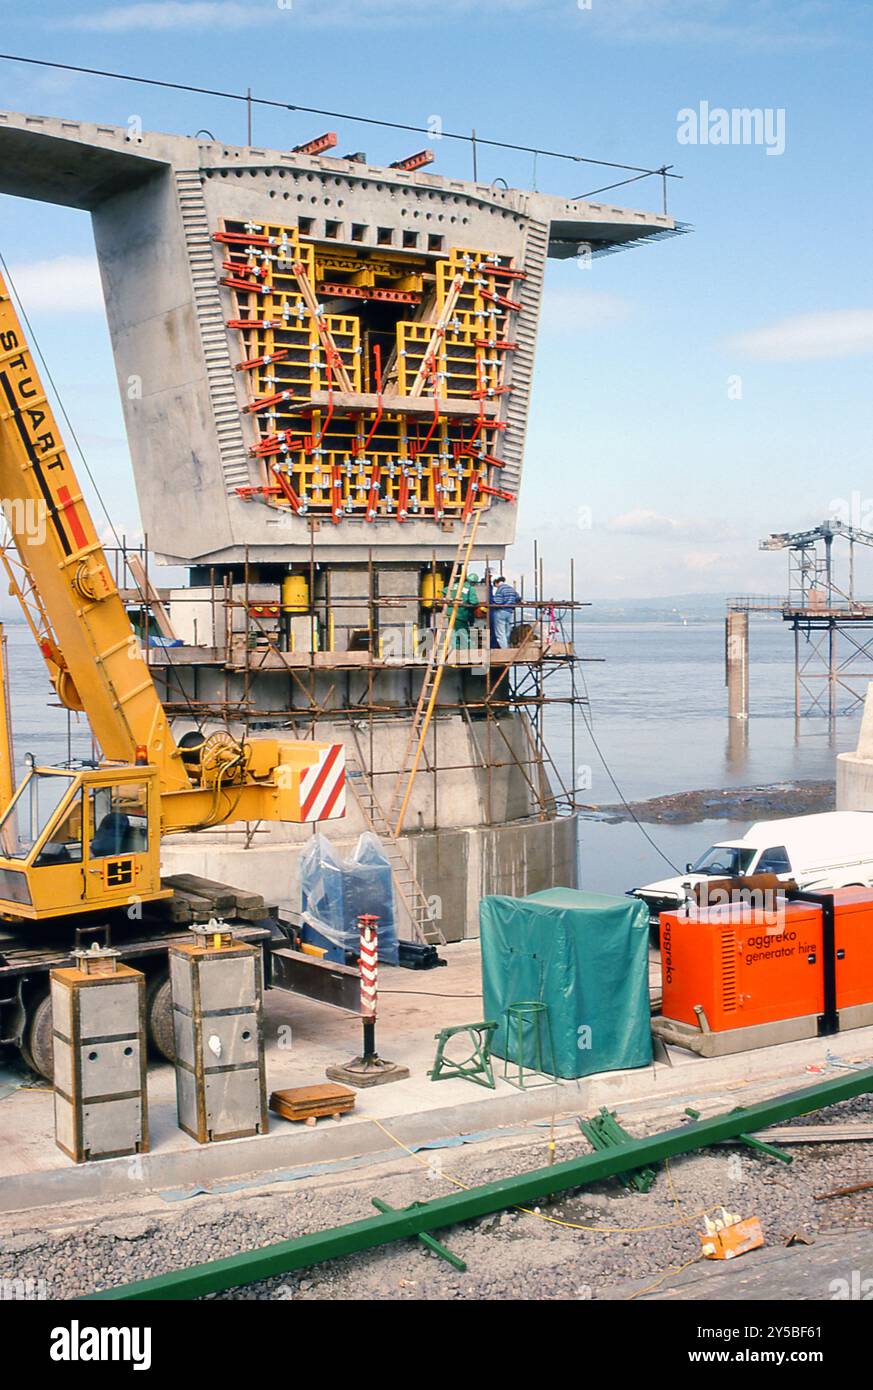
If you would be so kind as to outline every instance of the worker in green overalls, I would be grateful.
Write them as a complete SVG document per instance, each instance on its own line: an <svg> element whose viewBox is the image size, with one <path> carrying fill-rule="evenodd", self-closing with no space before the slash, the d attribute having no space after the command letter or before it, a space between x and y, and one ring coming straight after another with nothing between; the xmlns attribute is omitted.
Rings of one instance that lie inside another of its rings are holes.
<svg viewBox="0 0 873 1390"><path fill-rule="evenodd" d="M452 609L451 602L457 596L458 602L454 625L454 645L458 647L469 647L469 635L479 601L476 587L479 582L477 574L468 574L460 589L457 582L449 588L446 596L448 620L451 620Z"/></svg>

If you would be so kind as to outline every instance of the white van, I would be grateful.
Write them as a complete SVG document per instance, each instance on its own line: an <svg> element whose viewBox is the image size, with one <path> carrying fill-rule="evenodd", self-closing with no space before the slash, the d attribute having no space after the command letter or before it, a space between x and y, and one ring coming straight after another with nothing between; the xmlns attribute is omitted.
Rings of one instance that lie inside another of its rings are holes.
<svg viewBox="0 0 873 1390"><path fill-rule="evenodd" d="M709 880L763 873L775 874L784 881L793 880L803 889L827 890L850 886L873 886L873 812L844 811L823 813L754 823L741 839L715 844L688 867L686 874L645 885L631 892L649 904L651 925L657 925L660 912L672 909L685 901L685 886Z"/></svg>

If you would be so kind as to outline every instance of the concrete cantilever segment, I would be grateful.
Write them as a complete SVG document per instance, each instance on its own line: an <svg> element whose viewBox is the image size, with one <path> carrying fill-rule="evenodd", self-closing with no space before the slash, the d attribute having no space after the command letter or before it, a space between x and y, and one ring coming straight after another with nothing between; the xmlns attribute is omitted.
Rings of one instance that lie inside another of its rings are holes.
<svg viewBox="0 0 873 1390"><path fill-rule="evenodd" d="M0 191L22 197L93 212L110 199L139 185L149 178L169 170L169 160L151 157L139 152L135 144L121 150L85 137L85 131L116 136L124 133L115 128L85 126L76 122L16 116L0 112Z"/></svg>
<svg viewBox="0 0 873 1390"><path fill-rule="evenodd" d="M444 246L481 246L514 256L527 273L521 293L526 307L511 370L512 397L504 397L504 485L517 491L521 470L545 257L567 258L584 246L596 255L680 230L667 216L374 166L336 158L230 146L193 138L0 112L0 192L87 210L91 214L121 395L145 533L157 554L186 563L240 563L248 552L253 560L286 562L309 555L312 536L306 519L243 503L234 488L254 480L248 454L255 425L239 413L246 400L242 374L234 372L228 332L229 294L219 286L220 264L211 237L222 217L293 224L304 207L317 241L325 216L359 228L355 250L378 249L378 235L414 225L402 218L422 217ZM363 542L356 528L329 528L314 537L319 561L358 559L375 541L385 558L407 560L426 552L446 559L456 544L435 521L410 519L403 527L384 522ZM498 557L514 537L516 508L508 504L488 511L480 529L481 551Z"/></svg>
<svg viewBox="0 0 873 1390"><path fill-rule="evenodd" d="M836 758L836 798L835 803L837 811L873 811L873 681L868 686L856 749L838 754Z"/></svg>

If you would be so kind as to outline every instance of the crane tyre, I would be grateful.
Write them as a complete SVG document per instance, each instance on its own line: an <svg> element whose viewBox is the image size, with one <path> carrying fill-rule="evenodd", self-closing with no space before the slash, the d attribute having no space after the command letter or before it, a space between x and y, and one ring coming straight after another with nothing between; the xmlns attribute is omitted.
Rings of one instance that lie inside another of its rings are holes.
<svg viewBox="0 0 873 1390"><path fill-rule="evenodd" d="M148 1038L153 1050L169 1062L174 1062L176 1057L173 1012L172 992L168 974L161 972L148 981L146 992L146 1018Z"/></svg>

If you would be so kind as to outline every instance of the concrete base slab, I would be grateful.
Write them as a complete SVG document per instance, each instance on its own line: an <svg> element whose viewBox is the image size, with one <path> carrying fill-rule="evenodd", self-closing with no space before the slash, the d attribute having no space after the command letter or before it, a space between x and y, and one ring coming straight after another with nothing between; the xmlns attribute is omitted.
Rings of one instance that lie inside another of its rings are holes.
<svg viewBox="0 0 873 1390"><path fill-rule="evenodd" d="M307 1128L271 1115L268 1134L200 1146L178 1129L173 1068L162 1061L149 1068L150 1153L74 1166L54 1145L52 1091L30 1079L0 1100L0 1212L159 1193L171 1198L212 1190L219 1184L280 1181L290 1169L299 1177L316 1165L374 1155L397 1156L388 1133L402 1145L421 1147L508 1126L547 1124L595 1113L604 1104L626 1116L629 1107L656 1107L664 1128L680 1122L684 1105L693 1104L705 1114L733 1108L749 1095L793 1089L839 1072L836 1067L868 1064L873 1057L873 1027L835 1038L810 1039L709 1060L667 1045L664 1060L639 1069L602 1074L530 1091L518 1091L497 1075L494 1092L456 1078L430 1081L437 1031L482 1016L479 943L461 942L444 949L447 966L436 975L386 968L380 972L379 1040L387 1055L409 1069L410 1076L395 1084L359 1090L355 1110L337 1122L326 1118ZM265 999L266 1066L269 1090L319 1083L337 1057L351 1056L360 1039L360 1020L285 992L270 990Z"/></svg>
<svg viewBox="0 0 873 1390"><path fill-rule="evenodd" d="M325 1073L330 1080L360 1088L367 1088L407 1079L410 1073L408 1068L378 1057L366 1058L360 1056L355 1058L347 1064L328 1067Z"/></svg>

